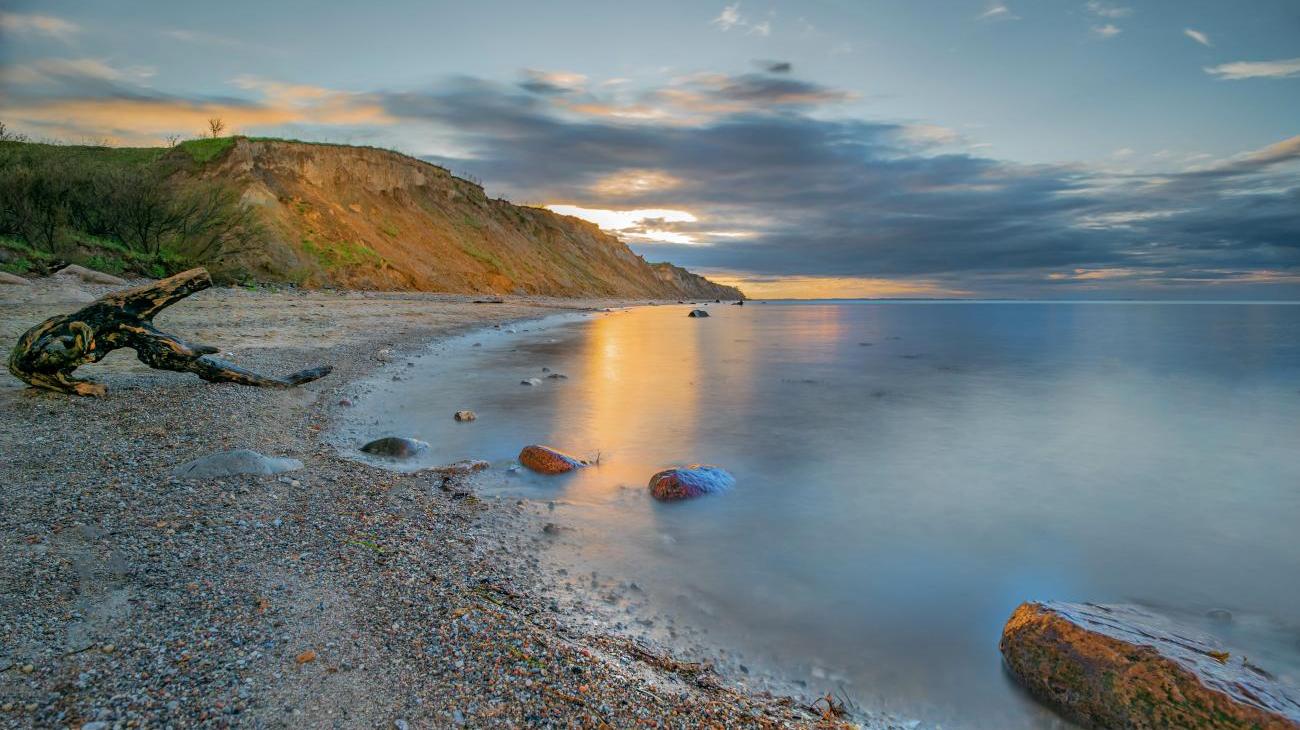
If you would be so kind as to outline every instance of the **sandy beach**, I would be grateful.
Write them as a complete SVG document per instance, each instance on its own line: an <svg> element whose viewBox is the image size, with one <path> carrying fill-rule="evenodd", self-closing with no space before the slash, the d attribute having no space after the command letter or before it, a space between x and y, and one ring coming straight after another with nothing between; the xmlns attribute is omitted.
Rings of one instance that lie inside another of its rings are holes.
<svg viewBox="0 0 1300 730"><path fill-rule="evenodd" d="M466 726L619 727L775 727L837 724L794 700L745 694L708 669L565 619L544 592L537 555L546 542L529 505L511 500L479 500L474 483L492 473L446 479L439 473L396 474L341 458L321 439L349 383L381 366L376 351L415 352L442 335L559 312L628 303L512 297L499 304L476 303L468 296L224 288L204 291L167 310L156 322L163 330L220 347L227 358L262 372L283 373L319 364L334 365L331 376L290 391L207 384L193 376L148 370L126 350L77 373L108 385L105 398L76 398L28 389L7 373L0 378L1 561L6 569L0 598L0 724L9 727L433 727ZM19 334L46 317L71 311L114 287L49 280L0 288L0 339L7 349ZM302 460L306 468L278 476L182 481L171 477L176 466L213 452L238 448Z"/></svg>

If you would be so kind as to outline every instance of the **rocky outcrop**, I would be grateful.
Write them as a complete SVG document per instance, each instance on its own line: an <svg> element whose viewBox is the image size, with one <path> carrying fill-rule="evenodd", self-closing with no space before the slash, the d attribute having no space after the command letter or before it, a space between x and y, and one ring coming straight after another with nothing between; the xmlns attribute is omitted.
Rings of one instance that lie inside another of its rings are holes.
<svg viewBox="0 0 1300 730"><path fill-rule="evenodd" d="M547 446L537 445L530 445L523 448L518 457L520 464L529 469L538 473L551 475L569 472L586 465L586 462Z"/></svg>
<svg viewBox="0 0 1300 730"><path fill-rule="evenodd" d="M228 150L198 171L181 173L226 182L240 192L266 225L267 239L255 252L231 262L231 268L255 271L258 276L316 286L472 293L645 298L741 298L739 290L719 285L670 264L649 264L616 237L583 220L488 197L481 185L456 177L441 167L383 149L237 138Z"/></svg>
<svg viewBox="0 0 1300 730"><path fill-rule="evenodd" d="M1005 626L1000 647L1008 668L1031 693L1085 726L1113 728L1194 728L1284 730L1300 730L1300 695L1242 657L1218 646L1214 640L1183 628L1170 621L1135 606L1032 602L1019 605Z"/></svg>
<svg viewBox="0 0 1300 730"><path fill-rule="evenodd" d="M743 300L745 295L737 288L719 284L685 269L666 262L649 263L658 278L685 297L694 299Z"/></svg>
<svg viewBox="0 0 1300 730"><path fill-rule="evenodd" d="M662 501L675 501L728 491L735 485L735 479L729 472L717 466L695 464L682 468L673 468L659 472L652 476L649 482L649 488L652 496Z"/></svg>

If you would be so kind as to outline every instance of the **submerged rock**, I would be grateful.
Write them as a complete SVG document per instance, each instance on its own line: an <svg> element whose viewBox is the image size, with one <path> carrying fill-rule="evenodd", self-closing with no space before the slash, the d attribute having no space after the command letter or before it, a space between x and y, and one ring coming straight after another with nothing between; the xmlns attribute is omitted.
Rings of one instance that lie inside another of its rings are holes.
<svg viewBox="0 0 1300 730"><path fill-rule="evenodd" d="M563 379L567 379L568 377L565 373L555 372L545 376L549 379L558 380Z"/></svg>
<svg viewBox="0 0 1300 730"><path fill-rule="evenodd" d="M477 416L475 412L471 410L461 410L455 412L454 419L459 422L467 422L476 420Z"/></svg>
<svg viewBox="0 0 1300 730"><path fill-rule="evenodd" d="M173 477L184 479L205 479L247 474L258 475L272 475L302 469L304 465L301 461L291 458L269 457L249 449L239 449L207 455L174 468Z"/></svg>
<svg viewBox="0 0 1300 730"><path fill-rule="evenodd" d="M539 378L533 377L531 378L527 378L520 381L520 385L533 386L542 385L542 380Z"/></svg>
<svg viewBox="0 0 1300 730"><path fill-rule="evenodd" d="M530 445L523 448L518 457L518 461L525 467L533 471L544 474L558 474L568 472L586 465L586 462L547 446L537 445Z"/></svg>
<svg viewBox="0 0 1300 730"><path fill-rule="evenodd" d="M710 316L708 312L700 309L696 309L691 311L688 315L688 317L696 318L703 317L708 317Z"/></svg>
<svg viewBox="0 0 1300 730"><path fill-rule="evenodd" d="M1300 695L1240 656L1222 649L1212 639L1178 626L1169 620L1133 606L1029 602L1017 607L1004 628L1000 648L1009 669L1030 692L1084 726L1138 728L1300 728Z"/></svg>
<svg viewBox="0 0 1300 730"><path fill-rule="evenodd" d="M727 491L735 485L735 479L729 472L717 466L696 464L681 468L674 468L658 472L650 478L649 487L652 496L662 501L672 501L692 498L708 494L714 494Z"/></svg>
<svg viewBox="0 0 1300 730"><path fill-rule="evenodd" d="M428 449L430 444L420 440L403 437L390 437L379 438L366 444L361 449L364 453L392 458L410 458Z"/></svg>

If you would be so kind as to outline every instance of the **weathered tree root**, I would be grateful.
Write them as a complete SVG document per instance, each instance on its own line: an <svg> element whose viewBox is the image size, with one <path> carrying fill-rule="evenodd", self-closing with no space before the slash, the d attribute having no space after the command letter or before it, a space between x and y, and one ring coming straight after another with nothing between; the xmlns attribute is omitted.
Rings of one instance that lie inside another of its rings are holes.
<svg viewBox="0 0 1300 730"><path fill-rule="evenodd" d="M106 394L106 386L73 377L72 373L78 366L102 360L110 351L121 348L134 348L140 361L155 369L194 373L208 382L229 382L252 386L288 388L318 379L330 373L330 366L307 369L282 378L260 375L210 355L220 351L216 347L190 344L155 328L151 320L165 308L194 293L210 287L213 283L206 269L196 268L150 284L106 295L75 313L49 319L26 332L14 347L8 362L10 373L34 387L80 395L99 396Z"/></svg>

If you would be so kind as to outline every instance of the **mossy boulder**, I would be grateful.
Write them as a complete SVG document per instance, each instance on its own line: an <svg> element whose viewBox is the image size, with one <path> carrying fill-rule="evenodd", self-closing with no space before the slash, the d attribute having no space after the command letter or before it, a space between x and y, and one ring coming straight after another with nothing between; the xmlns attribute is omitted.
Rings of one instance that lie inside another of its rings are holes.
<svg viewBox="0 0 1300 730"><path fill-rule="evenodd" d="M1036 697L1058 709L1065 716L1087 727L1150 729L1173 728L1235 730L1300 730L1300 694L1236 653L1221 648L1216 641L1135 606L1042 602L1020 604L1004 627L1000 648L1009 671Z"/></svg>

